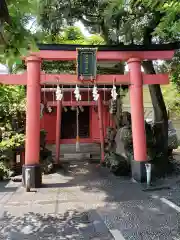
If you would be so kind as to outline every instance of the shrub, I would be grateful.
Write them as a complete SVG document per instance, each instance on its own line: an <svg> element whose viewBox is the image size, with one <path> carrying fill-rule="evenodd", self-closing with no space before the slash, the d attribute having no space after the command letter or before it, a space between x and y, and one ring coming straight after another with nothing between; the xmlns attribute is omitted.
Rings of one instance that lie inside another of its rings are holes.
<svg viewBox="0 0 180 240"><path fill-rule="evenodd" d="M0 180L2 180L8 178L12 173L11 169L13 169L15 157L15 153L16 149L18 149L24 146L24 140L25 142L24 134L19 134L15 133L17 134L12 135L8 138L7 138L0 142Z"/></svg>
<svg viewBox="0 0 180 240"><path fill-rule="evenodd" d="M2 160L0 163L0 180L2 180L9 179L13 173L6 165Z"/></svg>
<svg viewBox="0 0 180 240"><path fill-rule="evenodd" d="M10 137L11 138L4 139L4 140L0 142L0 151L3 152L10 149L12 150L16 150L15 149L23 146L25 141L25 137L24 134L16 134Z"/></svg>

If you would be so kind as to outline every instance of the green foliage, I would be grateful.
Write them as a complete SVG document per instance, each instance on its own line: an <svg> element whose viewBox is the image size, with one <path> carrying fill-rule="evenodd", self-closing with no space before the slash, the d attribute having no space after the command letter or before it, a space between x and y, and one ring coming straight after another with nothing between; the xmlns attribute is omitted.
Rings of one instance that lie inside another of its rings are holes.
<svg viewBox="0 0 180 240"><path fill-rule="evenodd" d="M12 164L14 161L15 154L14 154L16 150L24 146L25 141L25 137L24 134L20 134L14 133L14 135L12 135L8 138L3 139L0 143L0 180L2 180L8 178L13 174L12 170L11 170L13 166Z"/></svg>
<svg viewBox="0 0 180 240"><path fill-rule="evenodd" d="M3 49L1 59L10 65L21 55L27 55L27 46L35 47L35 40L43 42L79 43L84 45L84 41L81 31L73 31L72 24L78 20L80 20L87 28L92 33L99 33L103 36L107 43L118 43L122 42L126 43L143 43L144 34L149 26L153 27L153 31L150 33L155 35L154 41L161 41L179 38L180 22L179 18L180 4L178 0L132 0L128 1L120 0L108 0L104 1L96 0L80 0L64 1L52 0L35 0L29 1L21 0L17 2L13 0L9 0L8 3L8 7L12 20L12 25L5 24L4 30L4 34L6 42ZM37 20L38 21L40 32L32 35L32 32L27 27L30 21L32 22ZM93 39L91 43L105 43L102 39L97 40ZM68 25L72 25L64 35L60 34L65 30Z"/></svg>
<svg viewBox="0 0 180 240"><path fill-rule="evenodd" d="M177 89L180 93L180 51L178 50L175 55L172 61L171 60L169 64L166 64L168 72L170 72L171 80L176 86Z"/></svg>
<svg viewBox="0 0 180 240"><path fill-rule="evenodd" d="M17 133L11 137L0 142L0 151L1 153L5 151L11 150L15 150L15 149L23 146L25 141L25 137L24 134L17 134Z"/></svg>
<svg viewBox="0 0 180 240"><path fill-rule="evenodd" d="M172 83L171 82L170 86L164 88L163 90L163 94L167 109L173 114L177 117L180 117L180 93L177 89L176 85Z"/></svg>
<svg viewBox="0 0 180 240"><path fill-rule="evenodd" d="M105 40L102 38L103 37L97 34L95 35L96 34L92 35L86 39L86 43L90 45L104 45L105 44Z"/></svg>
<svg viewBox="0 0 180 240"><path fill-rule="evenodd" d="M63 41L67 42L65 41L80 41L78 40L82 41L80 40L84 41L84 36L81 31L78 27L74 27L70 26L70 27L64 29L64 31L59 39L62 44Z"/></svg>
<svg viewBox="0 0 180 240"><path fill-rule="evenodd" d="M19 124L18 128L19 126L20 128L24 127L25 111L25 102L26 104L25 97L25 90L24 86L14 86L0 85L0 124L4 126L10 126L10 128L13 128L13 121L17 121Z"/></svg>
<svg viewBox="0 0 180 240"><path fill-rule="evenodd" d="M0 162L0 180L4 180L9 178L11 175L11 171L10 170L4 162Z"/></svg>
<svg viewBox="0 0 180 240"><path fill-rule="evenodd" d="M4 25L3 32L1 37L0 50L0 59L1 63L5 63L9 66L12 66L16 61L20 59L21 56L25 56L28 52L27 46L29 46L31 50L35 49L35 43L34 38L31 32L27 27L30 21L34 20L33 15L37 15L38 6L39 0L33 0L29 1L25 0L13 1L15 0L11 0L7 2L9 12L11 19L11 24L9 24L5 23Z"/></svg>
<svg viewBox="0 0 180 240"><path fill-rule="evenodd" d="M53 40L51 39L52 44L53 43L68 44L72 44L91 45L97 45L104 44L105 42L103 38L99 35L91 35L90 37L86 37L78 27L71 26L69 27L64 28L64 31L59 35L55 36ZM76 62L74 61L64 61L66 62L60 61L43 61L42 68L44 70L48 73L66 73L75 74L76 72ZM49 39L50 40L49 36L43 43L48 43ZM44 33L47 37L48 35ZM38 35L40 34L39 32Z"/></svg>
<svg viewBox="0 0 180 240"><path fill-rule="evenodd" d="M20 134L18 133L21 128L23 129L22 132L24 132L25 112L25 90L24 86L14 86L0 85L0 123L1 127L3 127L5 132L1 132L1 137L2 135L3 139L0 143L0 178L9 176L10 172L10 162L12 162L14 158L14 154L13 152L14 150L23 146L25 141L24 134Z"/></svg>
<svg viewBox="0 0 180 240"><path fill-rule="evenodd" d="M162 16L161 20L154 30L154 35L159 36L162 38L165 38L170 36L171 38L175 38L179 37L180 27L180 16L179 18L180 10L180 4L179 0L142 0L134 1L136 0L131 0L133 6L141 6L145 8L149 9L150 12L155 12L153 11L159 12L163 15Z"/></svg>
<svg viewBox="0 0 180 240"><path fill-rule="evenodd" d="M175 55L172 61L165 62L165 61L160 64L157 64L156 67L156 72L163 72L167 73L168 72L170 76L170 81L171 81L170 85L166 86L167 87L162 87L163 96L166 104L166 107L170 114L170 116L176 117L180 117L180 66L179 61L180 63L180 57L179 50Z"/></svg>
<svg viewBox="0 0 180 240"><path fill-rule="evenodd" d="M21 56L23 56L27 55L27 47L30 43L32 41L32 37L29 31L27 30L26 30L20 21L21 19L16 17L12 18L12 25L10 25L6 24L4 32L5 38L5 43L3 47L2 48L3 54L1 54L0 59L2 63L6 63L8 66L12 66L16 60L17 61Z"/></svg>

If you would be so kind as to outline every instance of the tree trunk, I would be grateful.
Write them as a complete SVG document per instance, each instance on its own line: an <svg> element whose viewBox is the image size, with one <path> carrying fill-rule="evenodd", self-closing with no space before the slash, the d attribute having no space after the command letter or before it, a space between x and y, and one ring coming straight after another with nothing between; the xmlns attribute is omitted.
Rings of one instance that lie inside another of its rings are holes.
<svg viewBox="0 0 180 240"><path fill-rule="evenodd" d="M156 141L156 149L158 156L161 151L161 155L164 160L168 160L168 116L164 100L162 94L160 85L156 84L154 85L149 85L149 90L152 102L154 113L154 122L155 124L154 133ZM147 61L142 63L145 73L150 74L156 74L155 70L154 69L153 64L151 61Z"/></svg>

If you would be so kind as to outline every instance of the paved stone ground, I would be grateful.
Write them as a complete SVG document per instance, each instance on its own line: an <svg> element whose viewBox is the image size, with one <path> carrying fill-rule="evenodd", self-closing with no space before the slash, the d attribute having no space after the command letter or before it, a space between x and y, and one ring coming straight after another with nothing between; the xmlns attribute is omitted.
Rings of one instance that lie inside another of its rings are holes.
<svg viewBox="0 0 180 240"><path fill-rule="evenodd" d="M0 183L0 239L8 239L13 240L30 239L52 239L93 240L111 240L115 239L122 240L139 240L143 239L168 240L176 240L180 239L180 231L179 227L180 217L180 211L176 208L163 201L163 199L171 200L180 199L180 195L179 190L180 184L177 180L171 179L173 187L169 190L156 191L152 192L144 192L138 184L133 183L128 179L114 176L104 169L98 168L94 165L82 164L72 165L65 171L43 177L43 188L39 189L30 193L26 193L19 183Z"/></svg>

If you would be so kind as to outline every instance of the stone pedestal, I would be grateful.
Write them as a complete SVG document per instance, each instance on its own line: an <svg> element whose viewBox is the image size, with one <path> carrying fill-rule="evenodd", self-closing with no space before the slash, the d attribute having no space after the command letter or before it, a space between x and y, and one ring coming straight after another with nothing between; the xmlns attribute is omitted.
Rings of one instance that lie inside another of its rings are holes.
<svg viewBox="0 0 180 240"><path fill-rule="evenodd" d="M146 180L146 173L145 162L139 162L135 160L132 160L131 163L131 167L132 179L138 182L145 182Z"/></svg>
<svg viewBox="0 0 180 240"><path fill-rule="evenodd" d="M26 182L25 175L25 173L26 169L30 169L30 187L33 188L40 188L42 184L42 179L41 166L39 165L23 165L22 170L22 183L24 187Z"/></svg>

